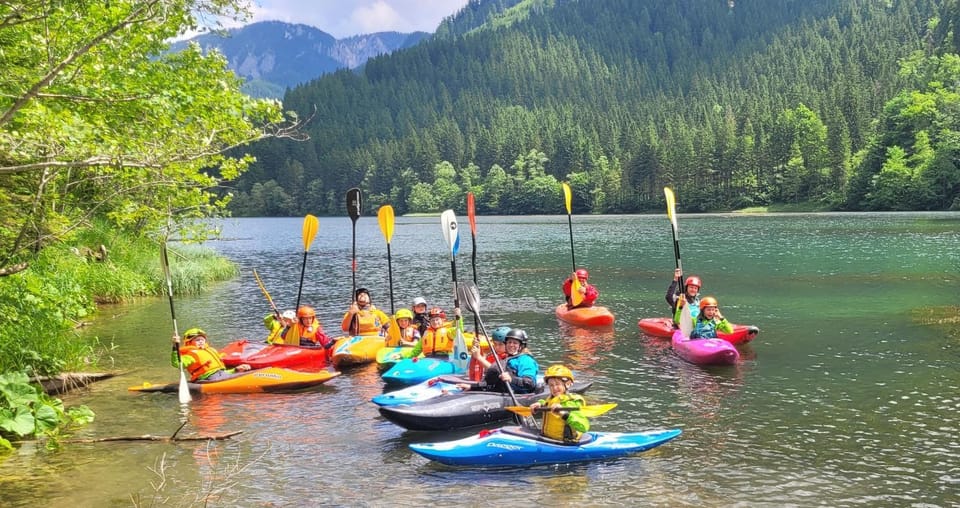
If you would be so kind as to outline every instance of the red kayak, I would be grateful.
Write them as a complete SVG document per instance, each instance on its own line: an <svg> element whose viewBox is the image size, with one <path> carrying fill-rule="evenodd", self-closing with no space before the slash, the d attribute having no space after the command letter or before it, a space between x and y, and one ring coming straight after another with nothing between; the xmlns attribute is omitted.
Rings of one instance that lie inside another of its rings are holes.
<svg viewBox="0 0 960 508"><path fill-rule="evenodd" d="M672 318L667 317L660 318L645 318L639 320L638 325L641 331L646 334L654 337L667 338L671 338L675 329ZM734 345L744 344L749 342L754 339L759 332L759 328L751 325L745 325L733 324L734 331L731 333L718 332L718 338L722 339Z"/></svg>
<svg viewBox="0 0 960 508"><path fill-rule="evenodd" d="M555 311L557 318L563 321L577 326L588 327L608 327L614 324L614 315L610 310L605 307L600 306L584 307L569 309L566 303L562 303L557 306Z"/></svg>
<svg viewBox="0 0 960 508"><path fill-rule="evenodd" d="M306 347L280 344L270 345L263 343L251 343L244 339L227 344L221 351L224 363L228 368L245 363L256 369L268 367L281 367L292 369L316 371L326 367L329 363L329 357L328 350L321 347Z"/></svg>

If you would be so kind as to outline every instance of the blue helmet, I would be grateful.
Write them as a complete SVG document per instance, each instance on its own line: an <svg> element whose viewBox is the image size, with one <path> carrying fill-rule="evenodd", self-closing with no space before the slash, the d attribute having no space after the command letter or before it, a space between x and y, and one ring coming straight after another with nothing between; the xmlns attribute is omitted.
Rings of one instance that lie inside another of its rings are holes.
<svg viewBox="0 0 960 508"><path fill-rule="evenodd" d="M492 340L496 342L505 343L506 337L511 328L507 326L502 326L497 328L492 332L491 336Z"/></svg>

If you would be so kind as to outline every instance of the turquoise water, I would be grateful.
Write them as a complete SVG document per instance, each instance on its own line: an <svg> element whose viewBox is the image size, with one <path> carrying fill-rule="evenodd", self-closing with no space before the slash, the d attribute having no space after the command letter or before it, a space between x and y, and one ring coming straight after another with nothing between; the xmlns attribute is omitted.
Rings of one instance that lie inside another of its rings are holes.
<svg viewBox="0 0 960 508"><path fill-rule="evenodd" d="M408 443L458 438L477 431L431 434L407 432L382 419L369 399L383 390L374 367L352 370L315 392L292 395L206 396L182 412L173 395L128 393L125 387L145 381L175 381L177 372L167 365L171 323L165 298L106 308L91 331L115 346L104 363L124 374L67 398L68 403L87 403L99 417L77 437L172 434L185 419L184 433L192 435L243 430L243 434L225 442L71 444L56 454L24 448L0 464L0 490L5 506L128 506L133 494L150 501L169 497L168 505L199 504L198 496L212 494L211 506L409 505L431 503L468 506L513 502L570 505L710 506L954 506L960 503L960 414L960 339L938 327L917 325L912 315L925 309L959 305L960 213L889 214L681 215L679 237L684 272L702 277L704 294L715 295L728 319L762 328L755 342L741 348L743 360L734 367L700 368L673 356L667 341L643 336L635 325L639 318L667 315L664 293L675 265L669 222L662 216L574 216L575 257L601 291L600 302L618 315L615 330L596 332L560 325L553 315L563 278L573 269L566 217L478 217L477 265L481 317L488 328L505 324L525 328L542 366L563 361L595 384L587 394L591 402L618 402L617 409L592 420L593 429L622 432L664 427L683 428L681 437L645 454L608 462L495 471L457 470L434 464L409 451ZM251 274L254 267L281 308L294 306L303 258L302 219L235 219L224 223L224 240L210 244L240 264L243 275L196 297L176 299L179 328L202 325L215 344L264 334L259 320L269 309ZM437 218L398 218L391 244L394 307L401 308L418 295L449 309L452 305L450 257ZM323 218L309 253L302 300L315 306L328 332L334 331L351 298L352 224L345 218ZM373 216L357 221L357 285L370 288L376 305L391 310L385 241ZM465 216L456 270L461 280L472 278L472 241Z"/></svg>

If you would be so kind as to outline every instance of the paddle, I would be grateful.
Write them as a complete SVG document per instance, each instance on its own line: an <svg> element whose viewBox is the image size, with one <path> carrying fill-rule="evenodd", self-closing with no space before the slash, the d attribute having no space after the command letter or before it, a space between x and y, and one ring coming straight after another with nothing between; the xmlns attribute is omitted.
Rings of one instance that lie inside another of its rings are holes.
<svg viewBox="0 0 960 508"><path fill-rule="evenodd" d="M589 417L593 417L601 415L611 410L617 406L616 402L607 404L582 406L577 408L569 407L564 407L557 410L560 412L567 412L578 411L584 416ZM528 407L522 406L508 406L504 408L523 417L531 416L536 413L541 413L553 411L550 407L538 407L535 411Z"/></svg>
<svg viewBox="0 0 960 508"><path fill-rule="evenodd" d="M570 240L571 254L573 270L571 289L571 304L574 308L582 303L583 296L580 292L581 286L579 279L575 274L576 270L572 222L572 196L571 189L565 181L562 186L565 202L566 211L568 216L568 220Z"/></svg>
<svg viewBox="0 0 960 508"><path fill-rule="evenodd" d="M362 204L361 192L359 188L350 188L346 194L346 207L352 222L352 262L351 266L352 272L352 297L355 304L356 302L356 269L357 265L356 258L356 224L361 212ZM350 326L351 333L358 332L358 314L354 314Z"/></svg>
<svg viewBox="0 0 960 508"><path fill-rule="evenodd" d="M458 226L455 214L452 210L446 210L441 215L441 223L443 235L450 251L452 277L454 288L454 307L459 309L460 305L457 287L458 287L456 265L456 255L459 249L459 241ZM451 360L456 366L459 371L465 371L467 368L470 354L466 346L462 330L462 316L457 317L458 322L455 328L455 334L453 356Z"/></svg>
<svg viewBox="0 0 960 508"><path fill-rule="evenodd" d="M280 317L280 312L270 295L262 281L256 269L254 269L253 272L256 281L260 289L266 298L278 319Z"/></svg>
<svg viewBox="0 0 960 508"><path fill-rule="evenodd" d="M475 205L475 198L473 192L467 192L467 208L469 224L470 224L472 244L472 254L471 259L473 275L473 281L476 285L478 281L476 265L476 258L477 254L476 245L477 230L476 226ZM474 315L475 326L474 328L475 332L479 329L478 322L478 318Z"/></svg>
<svg viewBox="0 0 960 508"><path fill-rule="evenodd" d="M685 289L683 280L681 262L678 238L678 227L675 209L675 196L672 190L668 187L664 187L664 191L666 199L667 211L668 218L671 222L676 268L679 269L681 274L679 282L680 295L683 298L685 294Z"/></svg>
<svg viewBox="0 0 960 508"><path fill-rule="evenodd" d="M299 310L301 298L308 252L311 244L318 231L319 225L317 217L307 214L304 219L302 235L303 239L304 251L300 281L296 303L295 310Z"/></svg>
<svg viewBox="0 0 960 508"><path fill-rule="evenodd" d="M175 335L179 337L174 305L172 285L172 280L170 272L166 244L166 239L163 240L161 252L161 260L167 286L170 309ZM180 375L178 391L178 397L181 404L189 403L192 399L180 356L179 357L179 349L177 352Z"/></svg>
<svg viewBox="0 0 960 508"><path fill-rule="evenodd" d="M395 218L394 211L391 205L383 205L378 211L378 220L381 231L386 241L387 248L388 268L388 276L390 295L391 315L395 314L392 278L391 243L391 239L393 234Z"/></svg>
<svg viewBox="0 0 960 508"><path fill-rule="evenodd" d="M685 338L690 338L693 330L693 322L694 322L689 304L685 304L681 310L679 327ZM682 294L680 298L685 298Z"/></svg>
<svg viewBox="0 0 960 508"><path fill-rule="evenodd" d="M478 321L480 329L484 336L489 337L479 313L479 291L476 285L468 282L462 284L458 287L458 291L463 299L467 307L474 315ZM505 383L509 394L513 403L518 407L520 407L512 387L509 383ZM501 373L505 372L505 367L495 350L493 355L498 368ZM523 425L535 428L539 428L535 420L531 418L519 421ZM476 336L474 340L480 340Z"/></svg>

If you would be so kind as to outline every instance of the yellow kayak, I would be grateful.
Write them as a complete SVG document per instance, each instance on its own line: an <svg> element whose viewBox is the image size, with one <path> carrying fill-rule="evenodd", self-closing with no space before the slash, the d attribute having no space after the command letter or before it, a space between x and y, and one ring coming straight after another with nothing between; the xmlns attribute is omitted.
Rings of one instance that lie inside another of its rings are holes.
<svg viewBox="0 0 960 508"><path fill-rule="evenodd" d="M307 372L275 367L268 367L239 373L229 378L219 380L188 383L191 392L207 394L218 393L271 393L304 391L318 386L340 375L338 371L327 369L316 372ZM129 387L128 391L149 392L165 392L174 393L178 392L179 383L155 384L145 381L143 384Z"/></svg>

